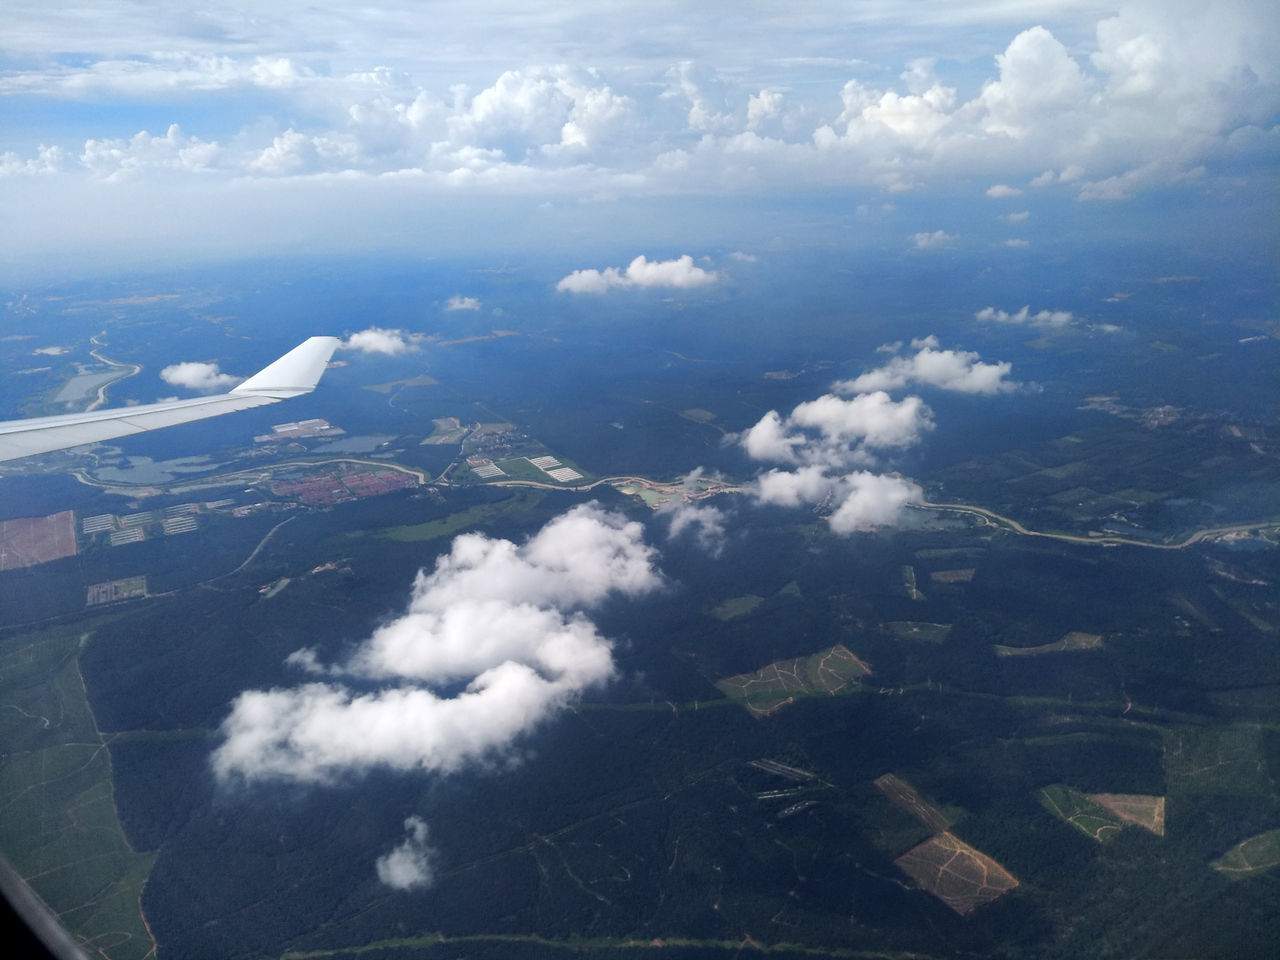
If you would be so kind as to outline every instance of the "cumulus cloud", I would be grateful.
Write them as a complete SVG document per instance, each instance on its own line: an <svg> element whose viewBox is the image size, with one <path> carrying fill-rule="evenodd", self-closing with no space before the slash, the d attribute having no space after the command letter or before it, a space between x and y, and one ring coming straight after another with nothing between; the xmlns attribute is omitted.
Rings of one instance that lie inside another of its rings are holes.
<svg viewBox="0 0 1280 960"><path fill-rule="evenodd" d="M707 504L694 503L689 498L698 490L698 481L704 476L704 468L698 467L683 479L684 497L680 500L671 500L659 507L658 513L667 518L669 524L668 539L674 540L687 533L691 534L700 547L713 556L719 556L723 549L727 534L727 516L724 510Z"/></svg>
<svg viewBox="0 0 1280 960"><path fill-rule="evenodd" d="M788 464L788 469L772 468L743 488L760 503L792 507L811 505L824 511L832 531L846 534L893 522L903 507L923 496L916 485L901 478L875 474L860 468L873 465L879 451L904 448L914 445L933 425L930 411L917 396L894 402L887 394L879 391L847 399L830 394L798 405L787 418L772 410L736 439L753 459Z"/></svg>
<svg viewBox="0 0 1280 960"><path fill-rule="evenodd" d="M989 197L999 199L1020 196L1023 191L1019 188L1004 184L995 184L987 189L986 194Z"/></svg>
<svg viewBox="0 0 1280 960"><path fill-rule="evenodd" d="M941 229L930 233L922 232L913 234L912 239L916 249L928 249L942 247L947 245L955 238Z"/></svg>
<svg viewBox="0 0 1280 960"><path fill-rule="evenodd" d="M700 547L713 556L719 556L723 549L727 533L727 516L722 509L709 505L678 501L671 501L659 508L659 513L667 518L669 523L668 538L674 540L687 533L691 534Z"/></svg>
<svg viewBox="0 0 1280 960"><path fill-rule="evenodd" d="M696 266L691 256L687 254L675 259L664 261L648 261L644 255L637 256L625 269L610 267L602 271L594 269L577 270L560 280L556 287L557 291L575 293L604 293L611 289L635 287L688 289L713 284L719 280L719 274Z"/></svg>
<svg viewBox="0 0 1280 960"><path fill-rule="evenodd" d="M1002 242L1004 246L1012 248L1027 248L1030 246L1030 242L1023 238L1009 238Z"/></svg>
<svg viewBox="0 0 1280 960"><path fill-rule="evenodd" d="M771 410L749 429L733 438L752 459L784 464L761 473L743 489L760 503L789 507L812 506L824 513L831 529L841 535L893 523L907 505L924 500L920 486L896 473L877 473L872 470L884 455L912 447L935 427L931 409L916 395L894 401L886 391L912 384L926 384L950 391L988 395L1009 391L1017 385L1006 379L1011 369L1010 363L983 363L976 352L940 349L936 336L912 340L912 356L898 356L902 343L887 344L881 351L896 354L887 364L852 380L835 382L830 393L797 405L787 417Z"/></svg>
<svg viewBox="0 0 1280 960"><path fill-rule="evenodd" d="M1033 314L1029 311L1029 305L1012 314L989 306L974 314L978 321L1014 325L1030 325L1045 328L1060 328L1075 323L1075 316L1069 311L1058 311L1042 310Z"/></svg>
<svg viewBox="0 0 1280 960"><path fill-rule="evenodd" d="M377 628L344 662L324 668L314 653L296 655L295 661L334 678L288 688L248 691L237 697L220 731L223 741L211 757L214 771L222 782L269 780L321 783L379 768L447 772L505 755L515 741L589 689L604 683L615 673L610 643L585 614L613 595L640 596L661 586L653 549L644 544L641 525L591 502L560 515L522 545L473 533L459 536L431 572L419 571L406 613ZM342 683L359 681L359 690Z"/></svg>
<svg viewBox="0 0 1280 960"><path fill-rule="evenodd" d="M883 366L865 373L854 379L836 383L833 388L840 393L860 393L898 389L909 384L927 385L956 392L991 395L1016 389L1017 384L1006 379L1013 368L1010 362L987 363L982 361L976 352L939 348L939 342L935 336L912 340L911 346L916 352L909 357L896 356Z"/></svg>
<svg viewBox="0 0 1280 960"><path fill-rule="evenodd" d="M341 348L368 353L390 355L396 355L416 349L415 340L417 336L402 330L372 327L352 334L341 344Z"/></svg>
<svg viewBox="0 0 1280 960"><path fill-rule="evenodd" d="M828 524L834 532L844 535L894 523L906 505L923 501L923 490L914 482L896 475L857 471L844 474L833 474L817 466L810 466L793 471L771 470L757 478L754 494L760 503L791 507L810 505L829 507Z"/></svg>
<svg viewBox="0 0 1280 960"><path fill-rule="evenodd" d="M478 311L481 305L479 299L472 297L465 297L460 295L456 295L449 298L445 303L444 310L448 312L461 311Z"/></svg>
<svg viewBox="0 0 1280 960"><path fill-rule="evenodd" d="M1030 216L1030 211L1025 210L1010 213L1003 216L1001 219L1008 223L1022 223L1028 220Z"/></svg>
<svg viewBox="0 0 1280 960"><path fill-rule="evenodd" d="M231 388L243 378L220 372L218 364L209 362L184 362L164 367L160 373L161 379L168 384L195 390L208 391Z"/></svg>
<svg viewBox="0 0 1280 960"><path fill-rule="evenodd" d="M427 843L428 833L427 823L417 816L411 816L404 821L406 835L403 841L386 854L377 859L375 865L379 880L393 889L403 891L429 886L433 880L432 864L435 854Z"/></svg>

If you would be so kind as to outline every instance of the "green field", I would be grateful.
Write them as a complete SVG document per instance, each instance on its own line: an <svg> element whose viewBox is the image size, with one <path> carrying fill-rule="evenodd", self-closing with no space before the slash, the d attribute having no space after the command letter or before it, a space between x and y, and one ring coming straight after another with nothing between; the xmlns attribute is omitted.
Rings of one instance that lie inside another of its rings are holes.
<svg viewBox="0 0 1280 960"><path fill-rule="evenodd" d="M721 621L727 621L748 615L754 611L766 599L757 595L745 595L726 599L710 610L710 615Z"/></svg>
<svg viewBox="0 0 1280 960"><path fill-rule="evenodd" d="M542 450L523 455L496 461L496 465L504 471L509 479L533 481L541 483L554 484L560 483L531 462L530 458L551 455L548 451ZM556 456L562 466L570 468L582 475L581 479L570 480L566 487L590 482L596 478L574 462L562 457ZM498 480L503 478L492 478Z"/></svg>
<svg viewBox="0 0 1280 960"><path fill-rule="evenodd" d="M91 635L83 624L78 629L56 628L4 638L0 652L0 701L8 708L0 712L0 741L6 745L0 765L0 843L10 863L90 953L116 960L151 957L156 950L139 909L140 893L155 857L130 849L115 813L110 757L89 708L78 664L79 651Z"/></svg>
<svg viewBox="0 0 1280 960"><path fill-rule="evenodd" d="M768 716L799 698L822 694L832 695L856 691L860 678L871 673L870 668L843 645L837 645L806 657L782 660L769 664L754 673L736 675L717 681L716 685L729 699L738 701L757 717Z"/></svg>
<svg viewBox="0 0 1280 960"><path fill-rule="evenodd" d="M1275 829L1251 837L1232 848L1210 864L1214 869L1232 878L1242 879L1256 873L1270 869L1280 865L1280 829Z"/></svg>
<svg viewBox="0 0 1280 960"><path fill-rule="evenodd" d="M479 504L438 519L418 524L383 528L370 531L355 531L345 534L346 538L353 539L369 536L400 542L423 542L450 536L490 523L510 512L515 503L523 507L535 505L543 496L541 492L523 490L510 500L494 504Z"/></svg>
<svg viewBox="0 0 1280 960"><path fill-rule="evenodd" d="M1101 635L1071 631L1056 641L1032 647L1018 647L1002 645L993 645L995 652L998 656L1031 656L1051 653L1097 649L1102 645Z"/></svg>
<svg viewBox="0 0 1280 960"><path fill-rule="evenodd" d="M1086 797L1083 793L1062 784L1055 784L1043 788L1037 792L1037 800L1052 813L1098 842L1104 842L1112 839L1120 833L1124 825L1123 821Z"/></svg>
<svg viewBox="0 0 1280 960"><path fill-rule="evenodd" d="M1271 782L1265 771L1263 734L1260 727L1248 723L1226 726L1202 727L1182 727L1171 730L1166 734L1166 765L1170 793L1268 796L1272 790Z"/></svg>
<svg viewBox="0 0 1280 960"><path fill-rule="evenodd" d="M894 621L883 624L897 639L908 639L939 643L945 640L951 629L951 624L911 621Z"/></svg>

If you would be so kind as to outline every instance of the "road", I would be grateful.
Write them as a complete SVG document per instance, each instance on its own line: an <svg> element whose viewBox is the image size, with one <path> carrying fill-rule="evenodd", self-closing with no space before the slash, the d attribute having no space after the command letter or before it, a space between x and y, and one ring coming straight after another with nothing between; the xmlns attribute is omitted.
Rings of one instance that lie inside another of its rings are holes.
<svg viewBox="0 0 1280 960"><path fill-rule="evenodd" d="M909 505L917 509L937 510L955 512L974 516L1024 536L1040 537L1074 543L1108 546L1126 545L1165 550L1175 550L1182 549L1207 539L1234 533L1244 533L1256 530L1280 530L1280 521L1268 520L1200 529L1190 534L1181 541L1174 543L1162 543L1112 535L1083 536L1031 530L1017 521L981 507L963 504L951 504L923 501Z"/></svg>

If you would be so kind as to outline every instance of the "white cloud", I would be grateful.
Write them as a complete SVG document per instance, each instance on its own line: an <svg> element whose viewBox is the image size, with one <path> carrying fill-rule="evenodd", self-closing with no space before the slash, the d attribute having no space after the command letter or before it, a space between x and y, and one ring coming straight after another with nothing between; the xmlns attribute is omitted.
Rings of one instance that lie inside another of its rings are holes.
<svg viewBox="0 0 1280 960"><path fill-rule="evenodd" d="M464 311L476 311L480 309L481 305L479 299L472 297L465 297L460 295L456 295L449 298L446 302L444 308L445 312Z"/></svg>
<svg viewBox="0 0 1280 960"><path fill-rule="evenodd" d="M787 468L773 468L761 473L743 489L761 503L787 507L813 506L825 515L833 532L845 535L895 522L905 506L924 500L920 486L894 473L875 473L870 470L885 453L908 449L935 427L931 411L917 395L894 402L886 391L916 382L958 392L990 395L1009 391L1018 386L1006 379L1012 368L1009 363L983 363L975 351L941 350L936 336L911 340L912 356L894 356L888 363L855 379L833 383L831 393L797 405L787 417L770 410L755 425L732 439L743 447L751 459L786 464ZM902 343L886 344L879 352L898 353ZM855 394L850 400L837 394Z"/></svg>
<svg viewBox="0 0 1280 960"><path fill-rule="evenodd" d="M1024 31L1014 38L1004 53L996 56L1000 77L984 84L978 102L985 113L980 124L987 133L1022 139L1047 123L1063 123L1063 116L1084 107L1090 94L1090 85L1077 63L1062 44L1045 27L1037 26ZM1016 193L993 194L989 189L988 196L1012 196Z"/></svg>
<svg viewBox="0 0 1280 960"><path fill-rule="evenodd" d="M1011 224L1022 223L1028 220L1030 216L1030 211L1025 210L1010 213L1005 215L1001 218L1006 222Z"/></svg>
<svg viewBox="0 0 1280 960"><path fill-rule="evenodd" d="M61 147L42 144L38 146L36 156L24 159L9 150L0 155L0 178L12 176L50 175L59 172L65 166L65 153Z"/></svg>
<svg viewBox="0 0 1280 960"><path fill-rule="evenodd" d="M340 346L344 349L355 350L366 353L395 355L417 349L414 341L418 336L402 330L371 327L350 335Z"/></svg>
<svg viewBox="0 0 1280 960"><path fill-rule="evenodd" d="M207 172L220 164L223 149L215 142L210 142L187 136L176 123L170 125L163 136L154 136L143 130L128 140L118 139L86 140L79 159L82 166L96 177L112 180L127 176L143 176L160 171L195 173Z"/></svg>
<svg viewBox="0 0 1280 960"><path fill-rule="evenodd" d="M689 498L698 490L698 483L705 473L704 467L698 467L687 475L683 481L684 499L667 501L657 511L669 521L668 539L674 540L689 531L693 534L699 546L713 556L719 556L723 549L727 534L726 528L727 516L724 510L707 504L694 503Z"/></svg>
<svg viewBox="0 0 1280 960"><path fill-rule="evenodd" d="M1030 246L1030 242L1023 238L1009 238L1002 242L1004 246L1012 248L1027 248Z"/></svg>
<svg viewBox="0 0 1280 960"><path fill-rule="evenodd" d="M377 859L375 865L379 881L393 889L402 891L430 886L434 878L432 866L434 853L427 843L428 833L427 823L417 816L410 816L404 823L406 835L403 841L386 854Z"/></svg>
<svg viewBox="0 0 1280 960"><path fill-rule="evenodd" d="M740 251L734 251L729 254L730 258L736 261L747 263L753 263L758 262L758 256Z"/></svg>
<svg viewBox="0 0 1280 960"><path fill-rule="evenodd" d="M1034 314L1030 313L1029 306L1025 306L1013 314L991 307L987 307L975 313L975 319L984 322L993 322L1012 325L1021 325L1025 324L1047 328L1060 328L1075 323L1075 316L1069 311L1056 311L1042 310Z"/></svg>
<svg viewBox="0 0 1280 960"><path fill-rule="evenodd" d="M867 372L852 380L838 382L833 388L839 393L860 393L898 389L909 384L921 384L957 392L990 395L1013 390L1018 385L1006 379L1013 368L1010 362L987 363L982 361L977 352L939 349L937 338L931 337L913 340L911 346L917 351L909 357L895 356L884 366Z"/></svg>
<svg viewBox="0 0 1280 960"><path fill-rule="evenodd" d="M664 261L648 261L644 255L637 256L623 271L611 266L602 271L594 269L577 270L560 280L555 287L558 291L576 293L603 293L615 288L642 287L688 289L712 284L718 281L720 274L695 266L690 255L686 254L676 259Z"/></svg>
<svg viewBox="0 0 1280 960"><path fill-rule="evenodd" d="M947 245L955 238L941 229L930 233L921 232L911 235L916 249L929 249L942 247Z"/></svg>
<svg viewBox="0 0 1280 960"><path fill-rule="evenodd" d="M790 471L773 469L759 476L748 489L758 502L786 507L809 505L829 507L828 524L834 532L844 535L894 523L906 505L923 501L923 492L918 485L902 477L859 470L846 473L835 473L816 464Z"/></svg>
<svg viewBox="0 0 1280 960"><path fill-rule="evenodd" d="M657 589L662 582L639 524L592 504L578 506L551 521L523 545L474 533L459 536L431 572L419 571L406 613L378 628L344 663L323 669L313 654L294 659L333 676L362 680L363 693L336 682L314 682L295 687L241 693L221 729L223 740L211 759L221 781L272 779L322 783L379 768L446 772L504 754L518 738L540 724L587 689L604 683L615 673L610 645L584 613L612 595L637 596ZM440 690L459 685L462 691L449 695Z"/></svg>
<svg viewBox="0 0 1280 960"><path fill-rule="evenodd" d="M829 394L798 405L786 419L773 410L737 439L752 459L788 463L791 469L769 469L743 488L760 503L790 507L813 505L825 510L830 528L841 535L893 522L905 504L922 499L918 486L902 478L873 474L862 468L874 463L877 451L912 447L934 425L929 410L917 396L894 402L882 391L846 399Z"/></svg>
<svg viewBox="0 0 1280 960"><path fill-rule="evenodd" d="M1004 184L995 184L987 189L986 194L989 197L998 199L1014 197L1021 195L1023 191L1019 188Z"/></svg>
<svg viewBox="0 0 1280 960"><path fill-rule="evenodd" d="M1126 0L1116 16L1059 3L945 4L931 0L904 22L892 4L809 5L803 17L770 18L767 30L711 29L714 10L683 11L674 21L655 7L628 6L627 29L604 39L588 7L569 5L553 14L494 15L486 6L433 25L449 53L438 57L413 42L406 11L358 19L317 14L298 0L276 16L248 20L210 8L199 30L176 29L185 16L158 15L152 4L84 0L78 25L28 4L7 35L8 69L0 69L0 96L22 97L39 123L16 130L0 159L0 205L15 223L0 246L0 263L44 264L72 253L117 261L208 256L302 244L383 249L419 242L423 213L440 214L437 244L488 239L463 199L519 211L551 202L558 213L541 224L598 239L599 225L577 226L590 201L734 196L782 202L801 195L837 197L853 209L879 206L867 191L927 190L940 199L983 182L1008 191L1036 187L1121 203L1160 188L1262 198L1271 187L1280 96L1280 65L1268 42L1280 29L1280 6L1247 0L1202 4ZM868 49L868 62L831 58L828 48L849 41ZM577 278L588 289L609 289L620 268ZM158 134L139 129L137 117L159 115L176 121ZM936 25L974 22L984 29L939 32ZM763 232L734 244L772 242ZM1044 25L1017 32L1024 18ZM939 78L966 77L953 88Z"/></svg>
<svg viewBox="0 0 1280 960"><path fill-rule="evenodd" d="M727 516L723 510L714 506L681 501L670 501L660 507L658 512L667 518L669 523L668 539L675 539L686 533L692 533L700 547L713 556L719 556L722 551L726 537Z"/></svg>
<svg viewBox="0 0 1280 960"><path fill-rule="evenodd" d="M168 384L203 391L210 391L229 388L239 382L242 378L220 372L218 364L209 362L185 362L164 367L160 373L161 379Z"/></svg>

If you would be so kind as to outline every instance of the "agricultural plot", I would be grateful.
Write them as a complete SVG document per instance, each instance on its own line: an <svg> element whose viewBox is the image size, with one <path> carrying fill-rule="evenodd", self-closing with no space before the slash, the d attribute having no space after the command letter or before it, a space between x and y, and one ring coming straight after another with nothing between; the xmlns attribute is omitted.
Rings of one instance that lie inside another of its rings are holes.
<svg viewBox="0 0 1280 960"><path fill-rule="evenodd" d="M86 594L86 606L94 606L129 599L141 598L147 596L146 587L146 576L142 575L123 579L93 584L88 586Z"/></svg>
<svg viewBox="0 0 1280 960"><path fill-rule="evenodd" d="M946 831L951 823L939 808L925 800L911 784L891 773L886 773L874 781L876 787L893 803L901 809L915 817L935 834Z"/></svg>
<svg viewBox="0 0 1280 960"><path fill-rule="evenodd" d="M461 443L466 436L470 428L463 425L457 417L433 418L433 433L420 442L424 445L445 445Z"/></svg>
<svg viewBox="0 0 1280 960"><path fill-rule="evenodd" d="M718 620L727 621L748 615L754 611L764 601L763 597L751 594L726 599L710 610L710 614Z"/></svg>
<svg viewBox="0 0 1280 960"><path fill-rule="evenodd" d="M946 584L955 583L966 583L971 582L976 572L976 568L958 568L960 569L938 570L930 573L930 578L933 582Z"/></svg>
<svg viewBox="0 0 1280 960"><path fill-rule="evenodd" d="M945 640L951 629L951 624L913 621L896 621L885 623L884 627L898 639L909 639L935 643L939 643Z"/></svg>
<svg viewBox="0 0 1280 960"><path fill-rule="evenodd" d="M1280 828L1252 836L1233 847L1211 864L1214 869L1233 879L1243 879L1254 874L1274 868L1280 864Z"/></svg>
<svg viewBox="0 0 1280 960"><path fill-rule="evenodd" d="M76 656L88 634L61 628L25 635L0 649L0 700L8 708L0 712L0 740L6 747L0 759L0 843L11 866L55 913L87 954L112 960L145 960L157 950L140 911L140 891L156 856L131 850L117 819L111 778L111 761L86 699Z"/></svg>
<svg viewBox="0 0 1280 960"><path fill-rule="evenodd" d="M948 832L942 832L918 845L896 860L895 864L923 889L937 897L958 914L966 916L978 908L997 899L1018 885L1018 880L996 861Z"/></svg>
<svg viewBox="0 0 1280 960"><path fill-rule="evenodd" d="M1166 799L1162 796L1127 794L1094 793L1085 795L1090 801L1124 821L1144 828L1159 836L1165 836L1165 824Z"/></svg>
<svg viewBox="0 0 1280 960"><path fill-rule="evenodd" d="M918 589L917 576L914 567L910 565L903 565L901 568L901 573L904 589L908 597L913 600L920 601L926 599L925 595Z"/></svg>
<svg viewBox="0 0 1280 960"><path fill-rule="evenodd" d="M1105 842L1117 836L1124 827L1124 821L1119 815L1101 805L1082 793L1062 784L1054 784L1037 791L1037 800L1050 812L1098 842Z"/></svg>
<svg viewBox="0 0 1280 960"><path fill-rule="evenodd" d="M1018 647L1002 645L993 645L997 656L1029 656L1053 653L1097 649L1102 646L1102 635L1075 631L1071 631L1056 641L1033 647Z"/></svg>
<svg viewBox="0 0 1280 960"><path fill-rule="evenodd" d="M1272 789L1266 772L1261 728L1251 725L1237 725L1201 728L1183 726L1166 733L1166 771L1170 793L1221 795L1265 795Z"/></svg>
<svg viewBox="0 0 1280 960"><path fill-rule="evenodd" d="M23 518L0 521L0 572L33 566L76 554L77 546L74 513L69 510L42 517Z"/></svg>
<svg viewBox="0 0 1280 960"><path fill-rule="evenodd" d="M843 645L837 645L805 658L794 658L771 663L755 673L735 675L716 682L716 686L730 699L739 702L758 718L768 716L799 698L821 694L834 695L854 690L861 677L871 673L871 669Z"/></svg>

